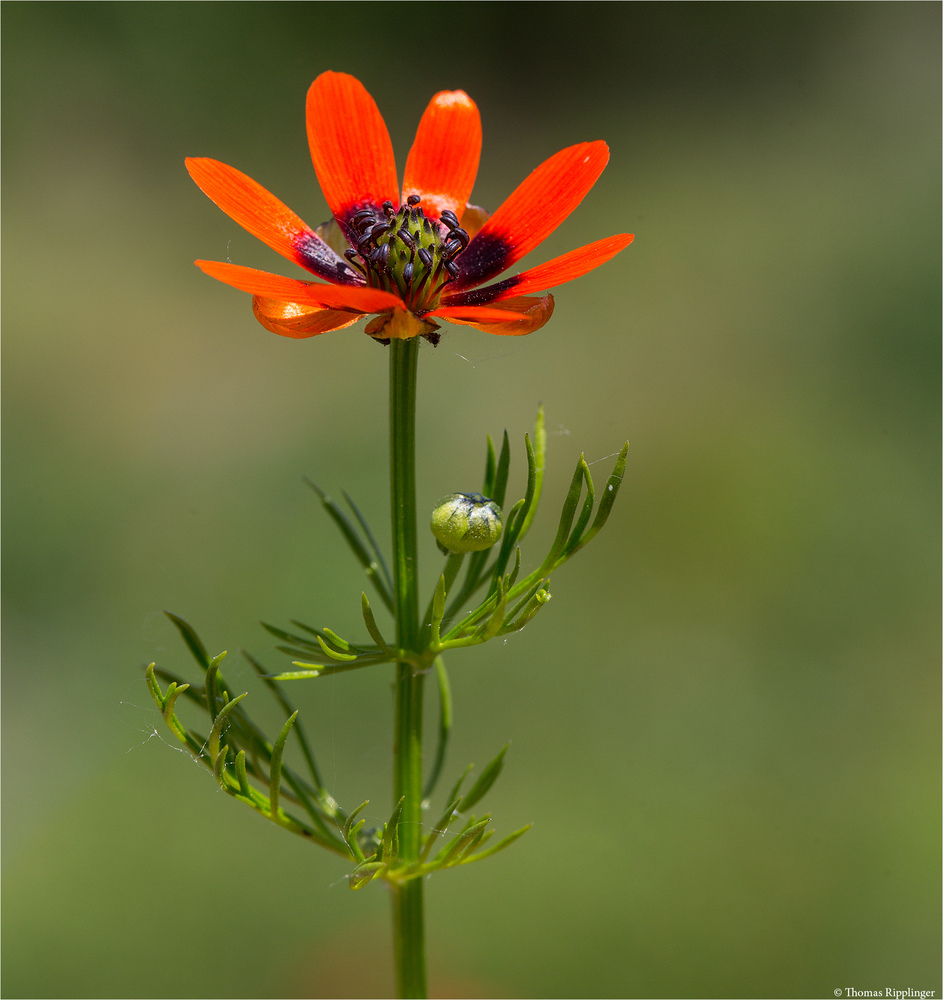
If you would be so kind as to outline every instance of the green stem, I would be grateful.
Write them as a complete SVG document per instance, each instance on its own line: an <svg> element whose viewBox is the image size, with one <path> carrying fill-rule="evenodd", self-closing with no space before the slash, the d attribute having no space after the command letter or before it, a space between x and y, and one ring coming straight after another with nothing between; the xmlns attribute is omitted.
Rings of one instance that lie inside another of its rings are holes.
<svg viewBox="0 0 943 1000"><path fill-rule="evenodd" d="M398 829L399 859L404 866L419 860L422 837L422 738L423 674L414 674L409 655L419 653L418 563L415 485L415 412L419 338L391 340L390 351L390 441L391 503L397 650L407 659L399 659L396 666L394 744L394 802L405 799ZM392 886L395 966L398 998L426 998L427 991L423 907L423 879L417 878Z"/></svg>

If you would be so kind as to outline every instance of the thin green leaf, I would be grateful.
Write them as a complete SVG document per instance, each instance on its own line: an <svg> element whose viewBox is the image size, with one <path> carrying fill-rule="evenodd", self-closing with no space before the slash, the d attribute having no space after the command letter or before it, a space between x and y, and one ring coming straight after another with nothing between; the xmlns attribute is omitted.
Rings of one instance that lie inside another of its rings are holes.
<svg viewBox="0 0 943 1000"><path fill-rule="evenodd" d="M275 742L272 751L270 765L269 794L270 812L273 817L277 816L281 781L282 758L286 742L299 713L295 711L287 720Z"/></svg>
<svg viewBox="0 0 943 1000"><path fill-rule="evenodd" d="M283 766L282 771L283 782L288 785L299 804L303 807L310 818L320 832L322 838L336 846L339 842L337 837L328 829L322 814L334 823L344 820L344 815L332 798L322 789L317 790L318 800L313 801L306 786L290 769ZM283 788L281 794L282 798L290 798ZM299 726L296 724L296 734ZM337 853L346 853L341 850Z"/></svg>
<svg viewBox="0 0 943 1000"><path fill-rule="evenodd" d="M549 601L552 597L547 589L538 589L525 605L519 617L515 618L508 616L509 621L499 631L499 635L509 634L523 629Z"/></svg>
<svg viewBox="0 0 943 1000"><path fill-rule="evenodd" d="M582 491L583 483L583 467L585 463L581 455L577 464L561 513L557 534L551 547L552 559L549 555L546 561L552 564L553 560L562 550L572 524Z"/></svg>
<svg viewBox="0 0 943 1000"><path fill-rule="evenodd" d="M305 669L294 671L283 672L275 675L268 675L271 680L276 681L290 681L320 677L324 671L319 668L317 669Z"/></svg>
<svg viewBox="0 0 943 1000"><path fill-rule="evenodd" d="M488 572L492 577L491 593L496 587L497 580L503 575L510 557L510 553L515 547L517 536L516 531L508 530L502 540L498 555ZM511 510L508 517L508 524L512 525L520 520L526 500L522 499L517 502Z"/></svg>
<svg viewBox="0 0 943 1000"><path fill-rule="evenodd" d="M194 657L204 671L209 667L210 657L204 645L195 631L185 620L170 612L165 610L165 614L177 628Z"/></svg>
<svg viewBox="0 0 943 1000"><path fill-rule="evenodd" d="M392 593L393 587L393 580L384 558L382 551L377 543L368 523L350 496L344 491L341 492L353 512L371 547L376 557L378 563L384 575L386 582Z"/></svg>
<svg viewBox="0 0 943 1000"><path fill-rule="evenodd" d="M357 654L353 653L349 654L338 651L331 648L324 639L319 636L318 641L324 653L331 657L332 659L340 661L352 661L357 659Z"/></svg>
<svg viewBox="0 0 943 1000"><path fill-rule="evenodd" d="M148 689L160 712L163 714L165 703L165 698L155 675L156 673L155 663L152 662L146 669L146 681ZM176 686L176 681L171 682Z"/></svg>
<svg viewBox="0 0 943 1000"><path fill-rule="evenodd" d="M494 831L484 826L480 826L458 854L458 863L482 845L492 838Z"/></svg>
<svg viewBox="0 0 943 1000"><path fill-rule="evenodd" d="M443 573L439 578L433 595L432 606L432 621L434 631L437 631L437 626L441 621L444 615L445 607L446 585L445 576Z"/></svg>
<svg viewBox="0 0 943 1000"><path fill-rule="evenodd" d="M260 622L263 628L278 639L302 647L309 647L313 650L319 649L316 643L304 637L286 631L280 628L265 622ZM312 634L317 638L322 638L324 634L317 630L311 629ZM310 627L299 624L300 627L308 630Z"/></svg>
<svg viewBox="0 0 943 1000"><path fill-rule="evenodd" d="M204 748L205 742L201 737L190 734L182 725L174 713L174 706L177 699L180 695L185 693L189 694L189 687L186 683L180 684L172 680L165 695L156 679L154 663L147 668L146 675L148 688L167 726L198 760L203 760L206 756Z"/></svg>
<svg viewBox="0 0 943 1000"><path fill-rule="evenodd" d="M428 799L432 794L437 784L445 761L446 753L453 721L451 693L447 671L441 656L436 656L433 662L436 674L440 709L439 718L438 742L435 758L423 791L423 798Z"/></svg>
<svg viewBox="0 0 943 1000"><path fill-rule="evenodd" d="M226 784L224 772L227 756L230 748L226 743L216 756L214 760L213 770L217 781L221 787L226 788Z"/></svg>
<svg viewBox="0 0 943 1000"><path fill-rule="evenodd" d="M319 646L315 649L311 649L289 646L278 645L274 649L289 656L294 660L300 660L306 662L311 662L321 664L335 664L337 661L336 657L324 653Z"/></svg>
<svg viewBox="0 0 943 1000"><path fill-rule="evenodd" d="M215 718L217 711L217 694L222 686L223 692L223 698L225 702L225 684L219 676L219 667L226 654L225 650L213 658L207 666L205 678L205 690L206 706L211 718Z"/></svg>
<svg viewBox="0 0 943 1000"><path fill-rule="evenodd" d="M525 592L520 597L518 601L507 615L507 620L512 620L521 613L538 591L547 584L548 577L535 579Z"/></svg>
<svg viewBox="0 0 943 1000"><path fill-rule="evenodd" d="M437 648L440 643L440 628L445 612L445 599L446 595L444 574L439 577L432 597L430 622L429 623L432 648Z"/></svg>
<svg viewBox="0 0 943 1000"><path fill-rule="evenodd" d="M491 847L478 853L462 859L461 864L465 864L481 860L495 854L509 846L532 828L533 824L528 824L525 826L510 834L499 842Z"/></svg>
<svg viewBox="0 0 943 1000"><path fill-rule="evenodd" d="M389 861L395 857L398 838L398 826L405 802L405 795L400 798L394 809L389 820L385 825L384 831L378 853L380 859Z"/></svg>
<svg viewBox="0 0 943 1000"><path fill-rule="evenodd" d="M445 595L447 595L452 589L464 559L466 553L456 553L454 552L449 554L443 571Z"/></svg>
<svg viewBox="0 0 943 1000"><path fill-rule="evenodd" d="M447 802L452 802L460 798L459 792L461 787L468 775L473 770L474 764L468 764L450 791L446 799Z"/></svg>
<svg viewBox="0 0 943 1000"><path fill-rule="evenodd" d="M470 554L464 581L457 596L451 602L446 613L446 618L451 619L457 611L465 602L485 581L486 577L482 572L489 557L490 550L474 552Z"/></svg>
<svg viewBox="0 0 943 1000"><path fill-rule="evenodd" d="M587 544L603 527L608 518L624 478L629 442L626 442L620 452L616 463L601 496L597 511L596 516L590 529L570 553L571 555Z"/></svg>
<svg viewBox="0 0 943 1000"><path fill-rule="evenodd" d="M325 626L324 631L325 639L330 641L338 649L343 652L351 652L352 647L350 642L342 638L330 629Z"/></svg>
<svg viewBox="0 0 943 1000"><path fill-rule="evenodd" d="M312 481L304 477L304 481L315 491L326 511L339 529L358 560L366 568L374 563L366 546L354 527L339 506Z"/></svg>
<svg viewBox="0 0 943 1000"><path fill-rule="evenodd" d="M439 867L446 867L465 851L485 830L490 822L490 816L472 824L455 836L443 850L436 856L435 861Z"/></svg>
<svg viewBox="0 0 943 1000"><path fill-rule="evenodd" d="M342 837L354 856L360 854L359 860L363 861L363 855L356 843L356 835L351 836L355 819L369 804L369 800L366 800L352 811L343 827Z"/></svg>
<svg viewBox="0 0 943 1000"><path fill-rule="evenodd" d="M273 635L286 641L292 643L292 649L302 649L301 655L318 654L323 650L326 641L333 647L329 654L331 659L337 658L333 655L334 649L344 653L365 654L373 654L379 651L379 647L352 643L339 636L329 628L317 629L293 619L292 623L313 636L315 641L286 631L263 622L263 627Z"/></svg>
<svg viewBox="0 0 943 1000"><path fill-rule="evenodd" d="M421 644L427 645L435 630L437 636L445 615L445 599L453 585L464 559L464 553L449 553L444 568L428 606L422 621L422 629ZM437 607L436 602L439 597L440 583L442 604L441 608ZM439 642L437 637L432 644Z"/></svg>
<svg viewBox="0 0 943 1000"><path fill-rule="evenodd" d="M353 859L361 863L366 860L365 854L360 846L359 839L359 835L365 824L365 819L360 819L350 828L347 840Z"/></svg>
<svg viewBox="0 0 943 1000"><path fill-rule="evenodd" d="M343 652L347 653L366 654L378 652L377 646L368 646L352 643L342 638L329 628L324 627L323 632L325 640L327 640L337 648Z"/></svg>
<svg viewBox="0 0 943 1000"><path fill-rule="evenodd" d="M482 622L485 617L492 614L498 599L496 594L492 593L483 600L481 604L450 628L443 640L443 648L454 644L453 640L460 639L470 635L471 631ZM469 643L459 643L467 645Z"/></svg>
<svg viewBox="0 0 943 1000"><path fill-rule="evenodd" d="M159 667L152 663L149 668L153 666L155 677L170 683L175 683L179 687L187 687L186 694L188 700L197 702L201 707L205 709L205 704L204 689L198 686L191 685L178 675Z"/></svg>
<svg viewBox="0 0 943 1000"><path fill-rule="evenodd" d="M390 653L390 648L383 637L378 627L367 597L366 593L362 591L362 614L368 633L380 649L385 653Z"/></svg>
<svg viewBox="0 0 943 1000"><path fill-rule="evenodd" d="M230 714L239 702L243 700L249 693L245 692L231 700L222 708L214 721L208 742L208 748L210 757L215 764L219 755L220 749L220 740L223 728Z"/></svg>
<svg viewBox="0 0 943 1000"><path fill-rule="evenodd" d="M503 767L504 758L510 744L506 744L499 753L484 769L468 793L464 796L460 808L462 813L466 813L480 801L490 789L500 774Z"/></svg>
<svg viewBox="0 0 943 1000"><path fill-rule="evenodd" d="M526 494L529 498L521 527L517 534L518 540L523 538L529 530L535 516L542 490L546 456L546 444L547 440L543 406L539 404L535 426L534 444L532 446L529 437L524 436L528 454L528 482Z"/></svg>
<svg viewBox="0 0 943 1000"><path fill-rule="evenodd" d="M490 435L487 435L486 456L486 462L485 471L482 488L482 494L487 497L492 497L494 487L496 467L496 455L493 441Z"/></svg>
<svg viewBox="0 0 943 1000"><path fill-rule="evenodd" d="M243 649L243 656L247 659L262 681L272 693L287 716L298 715L296 711L277 683L267 676L262 665ZM299 720L294 728L310 774L315 787L321 794L325 795L323 784L315 759L302 724Z"/></svg>
<svg viewBox="0 0 943 1000"><path fill-rule="evenodd" d="M366 545L339 506L311 481L305 478L305 482L316 492L324 508L340 531L356 559L360 562L380 596L390 611L393 611L393 601L391 591L378 571L381 564L371 556Z"/></svg>
<svg viewBox="0 0 943 1000"><path fill-rule="evenodd" d="M272 675L268 675L272 681L292 681L332 675L338 673L361 669L370 666L393 661L388 657L381 656L372 658L364 658L348 663L319 664L302 661L294 661L293 664L301 669L293 671L287 671Z"/></svg>
<svg viewBox="0 0 943 1000"><path fill-rule="evenodd" d="M595 498L594 486L589 468L581 454L580 463L586 488L586 493L578 520L566 543L564 559L577 550L580 539L592 515Z"/></svg>
<svg viewBox="0 0 943 1000"><path fill-rule="evenodd" d="M240 750L236 756L235 761L235 769L239 786L240 793L246 797L251 797L251 786L249 785L246 767L246 755L245 750Z"/></svg>
<svg viewBox="0 0 943 1000"><path fill-rule="evenodd" d="M497 598L494 609L488 621L475 636L482 642L488 641L496 635L503 624L504 620L508 596L506 582L503 578L498 581Z"/></svg>
<svg viewBox="0 0 943 1000"><path fill-rule="evenodd" d="M498 461L491 493L484 494L487 498L495 501L501 508L504 503L509 472L510 458L510 449L508 433L504 430L502 446Z"/></svg>
<svg viewBox="0 0 943 1000"><path fill-rule="evenodd" d="M458 814L459 810L458 808L461 800L460 797L451 801L441 816L433 826L430 833L427 837L421 853L420 860L424 862L427 858L437 838L445 834L452 822Z"/></svg>
<svg viewBox="0 0 943 1000"><path fill-rule="evenodd" d="M365 862L354 869L349 876L349 886L351 890L357 890L366 885L389 867L385 862Z"/></svg>
<svg viewBox="0 0 943 1000"><path fill-rule="evenodd" d="M517 579L521 568L522 555L520 547L516 547L516 552L515 563L509 576L509 587L513 586Z"/></svg>
<svg viewBox="0 0 943 1000"><path fill-rule="evenodd" d="M161 710L165 720L169 722L175 715L175 706L177 698L189 688L188 684L177 685L176 683L172 683L168 688L166 694L162 697Z"/></svg>

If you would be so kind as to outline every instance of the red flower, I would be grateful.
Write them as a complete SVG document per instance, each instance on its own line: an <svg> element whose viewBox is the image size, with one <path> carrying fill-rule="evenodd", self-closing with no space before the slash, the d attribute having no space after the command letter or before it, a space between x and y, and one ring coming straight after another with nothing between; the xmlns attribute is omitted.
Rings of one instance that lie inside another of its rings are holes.
<svg viewBox="0 0 943 1000"><path fill-rule="evenodd" d="M611 236L485 287L477 287L501 274L544 240L579 204L607 165L609 149L603 141L581 143L562 150L538 167L489 218L483 210L467 204L477 171L481 145L481 125L477 107L462 90L436 93L422 118L406 164L402 196L399 192L391 140L376 104L359 80L346 74L325 71L307 92L307 129L314 168L334 219L315 231L264 188L234 168L209 158L187 158L186 165L195 182L225 213L280 254L327 282L306 282L224 262L196 261L204 272L253 295L254 314L270 332L302 339L349 326L366 314L377 314L365 331L378 339L424 337L438 341L436 317L501 335L526 335L545 324L553 311L553 296L526 296L574 279L607 261L631 242L632 234Z"/></svg>

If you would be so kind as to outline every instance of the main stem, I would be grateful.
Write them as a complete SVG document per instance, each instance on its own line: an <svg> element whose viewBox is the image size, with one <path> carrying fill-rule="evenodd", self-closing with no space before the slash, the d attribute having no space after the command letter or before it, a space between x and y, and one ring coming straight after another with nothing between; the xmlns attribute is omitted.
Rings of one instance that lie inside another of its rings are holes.
<svg viewBox="0 0 943 1000"><path fill-rule="evenodd" d="M392 340L390 347L390 447L391 501L397 649L403 654L418 653L419 635L418 565L415 484L415 411L419 337ZM421 844L423 674L414 673L411 663L402 659L396 664L394 749L394 802L405 799L398 828L399 857L404 864L419 860ZM427 998L423 903L423 879L416 878L392 887L394 946L398 998Z"/></svg>

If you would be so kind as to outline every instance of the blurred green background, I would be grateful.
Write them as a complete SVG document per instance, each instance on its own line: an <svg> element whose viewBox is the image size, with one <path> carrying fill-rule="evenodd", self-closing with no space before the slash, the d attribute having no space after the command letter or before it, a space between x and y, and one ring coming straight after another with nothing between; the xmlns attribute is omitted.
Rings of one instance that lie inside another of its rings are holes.
<svg viewBox="0 0 943 1000"><path fill-rule="evenodd" d="M3 3L5 356L4 995L10 997L364 997L389 995L388 901L381 887L349 893L342 861L283 834L225 796L166 736L143 685L143 664L196 670L161 609L188 617L213 651L230 649L230 682L247 684L253 715L277 718L237 650L285 664L257 622L298 618L357 636L362 579L301 476L352 493L386 538L386 352L355 329L293 343L256 325L246 296L200 275L193 258L226 259L291 274L293 268L216 210L184 173L184 155L213 156L240 167L316 225L328 215L306 151L303 110L307 85L325 68L355 72L379 101L402 165L423 107L436 89L464 87L482 109L486 140L475 200L493 209L541 160L575 141L606 138L612 162L580 209L527 261L530 265L614 232L635 231L636 243L609 265L558 291L554 321L521 341L454 327L421 354L419 488L422 503L479 486L485 434L510 431L521 490L524 437L542 400L551 434L546 500L524 557L537 563L580 450L603 480L623 439L631 439L628 480L604 535L554 580L554 601L525 633L451 659L457 725L447 775L513 741L505 773L489 799L500 834L534 821L524 841L486 864L439 875L428 883L429 945L435 995L477 997L821 997L843 989L939 989L938 441L940 9L936 3L718 4L715 3ZM389 812L390 671L381 668L294 687L331 786L348 806L369 797L377 820ZM428 588L440 563L430 539L422 551Z"/></svg>

